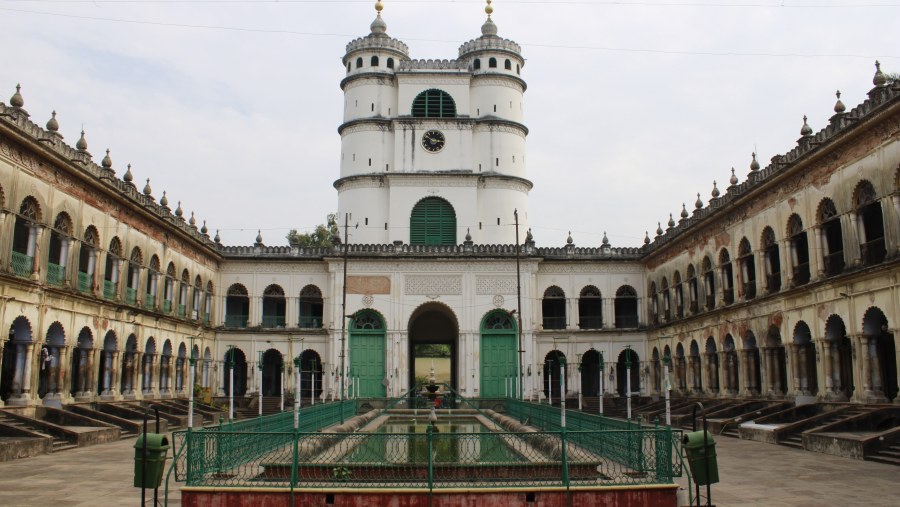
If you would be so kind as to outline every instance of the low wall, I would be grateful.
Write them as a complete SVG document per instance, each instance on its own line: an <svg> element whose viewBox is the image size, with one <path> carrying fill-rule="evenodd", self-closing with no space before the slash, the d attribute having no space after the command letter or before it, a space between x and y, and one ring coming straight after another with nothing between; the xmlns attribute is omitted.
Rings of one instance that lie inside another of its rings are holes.
<svg viewBox="0 0 900 507"><path fill-rule="evenodd" d="M567 493L564 488L550 488L530 490L477 490L467 489L435 491L431 499L427 490L420 489L407 491L388 490L368 491L346 491L298 490L294 492L292 504L290 491L285 489L254 488L250 489L228 488L182 488L181 493L181 506L186 507L246 507L269 506L312 507L324 506L347 507L562 507L677 507L677 485L630 486L598 488L573 488Z"/></svg>

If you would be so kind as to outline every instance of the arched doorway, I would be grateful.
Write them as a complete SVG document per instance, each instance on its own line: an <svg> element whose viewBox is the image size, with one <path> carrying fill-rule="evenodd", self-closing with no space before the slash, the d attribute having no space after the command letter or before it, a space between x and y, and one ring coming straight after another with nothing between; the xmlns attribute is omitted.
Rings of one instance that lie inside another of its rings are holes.
<svg viewBox="0 0 900 507"><path fill-rule="evenodd" d="M629 348L622 351L618 357L616 372L617 376L617 390L620 396L626 396L627 383L626 380L627 370L630 371L630 390L631 394L637 394L641 392L640 383L640 360L638 354L633 350Z"/></svg>
<svg viewBox="0 0 900 507"><path fill-rule="evenodd" d="M127 340L122 359L121 374L121 390L123 395L132 395L134 391L135 372L137 367L137 337L132 333Z"/></svg>
<svg viewBox="0 0 900 507"><path fill-rule="evenodd" d="M740 374L738 357L734 340L731 334L727 334L723 344L724 358L724 362L723 366L724 370L725 389L728 394L733 396L737 394L739 389L739 382Z"/></svg>
<svg viewBox="0 0 900 507"><path fill-rule="evenodd" d="M748 394L760 394L760 381L761 371L759 350L755 336L752 332L748 331L743 340L743 353L747 367L745 371L746 381L745 383Z"/></svg>
<svg viewBox="0 0 900 507"><path fill-rule="evenodd" d="M494 310L486 315L482 320L481 326L480 355L480 397L485 398L503 397L507 393L508 378L515 378L515 371L517 362L516 349L516 324L507 311L503 310Z"/></svg>
<svg viewBox="0 0 900 507"><path fill-rule="evenodd" d="M53 322L48 329L45 342L39 353L38 362L39 375L38 394L42 399L49 394L57 397L62 391L62 384L65 366L62 362L62 351L65 346L65 332L60 322Z"/></svg>
<svg viewBox="0 0 900 507"><path fill-rule="evenodd" d="M225 367L223 369L223 388L226 395L230 395L229 371L233 368L234 372L234 396L242 396L246 393L247 387L247 373L248 371L246 357L243 351L235 346L226 351L223 357Z"/></svg>
<svg viewBox="0 0 900 507"><path fill-rule="evenodd" d="M4 347L3 356L2 373L0 373L0 396L4 401L27 398L27 394L30 389L30 378L25 375L26 355L27 348L33 346L32 332L30 322L24 317L20 316L15 319L9 330L8 339Z"/></svg>
<svg viewBox="0 0 900 507"><path fill-rule="evenodd" d="M262 390L263 396L280 396L282 379L282 356L280 352L274 349L269 349L263 354L262 379Z"/></svg>
<svg viewBox="0 0 900 507"><path fill-rule="evenodd" d="M769 392L777 396L783 396L787 391L787 383L786 360L785 350L779 329L775 326L770 326L766 339L767 345L766 354L767 358L766 362L767 382L769 388Z"/></svg>
<svg viewBox="0 0 900 507"><path fill-rule="evenodd" d="M141 367L141 375L142 379L141 384L142 391L145 397L150 397L153 393L153 387L154 359L157 354L155 338L151 337L146 342Z"/></svg>
<svg viewBox="0 0 900 507"><path fill-rule="evenodd" d="M561 363L566 363L566 356L560 351L556 350L552 350L545 356L544 363L544 394L550 398L552 403L552 399L560 399L567 391L568 369L561 371ZM563 378L562 386L560 380L561 374Z"/></svg>
<svg viewBox="0 0 900 507"><path fill-rule="evenodd" d="M107 332L100 355L100 374L98 380L98 393L102 396L110 396L115 388L114 384L113 371L116 360L117 350L117 338L115 332L111 330Z"/></svg>
<svg viewBox="0 0 900 507"><path fill-rule="evenodd" d="M818 391L815 348L812 341L811 331L808 326L804 321L799 321L795 327L793 340L795 355L793 363L795 380L798 384L794 389L805 395L816 395Z"/></svg>
<svg viewBox="0 0 900 507"><path fill-rule="evenodd" d="M689 349L688 368L690 372L690 389L693 394L698 395L702 393L703 385L701 374L701 363L699 346L696 340L692 340Z"/></svg>
<svg viewBox="0 0 900 507"><path fill-rule="evenodd" d="M707 339L705 346L705 350L707 369L707 388L709 392L716 394L720 393L720 366L718 358L718 351L715 339L711 335Z"/></svg>
<svg viewBox="0 0 900 507"><path fill-rule="evenodd" d="M70 394L73 396L88 396L92 388L91 376L92 364L90 357L93 351L93 337L89 327L83 327L78 336L76 349L72 351L71 366L72 378L71 376Z"/></svg>
<svg viewBox="0 0 900 507"><path fill-rule="evenodd" d="M439 303L426 303L416 309L410 317L409 326L409 357L410 371L409 386L429 381L430 372L433 366L435 372L435 380L437 384L446 383L456 390L457 386L458 322L451 309Z"/></svg>
<svg viewBox="0 0 900 507"><path fill-rule="evenodd" d="M888 320L882 311L876 307L871 307L865 314L863 320L863 340L868 342L868 352L871 363L871 387L876 397L883 395L889 400L894 400L898 393L898 375L896 353L896 347L893 334L888 332Z"/></svg>
<svg viewBox="0 0 900 507"><path fill-rule="evenodd" d="M320 397L323 389L322 383L323 375L323 367L320 356L315 350L307 349L300 355L301 381L301 389L302 395L301 400L311 400Z"/></svg>
<svg viewBox="0 0 900 507"><path fill-rule="evenodd" d="M386 396L385 381L385 372L386 328L384 320L377 312L370 310L363 310L354 314L350 324L349 351L349 380L358 379L358 391L357 396L368 398L378 398Z"/></svg>
<svg viewBox="0 0 900 507"><path fill-rule="evenodd" d="M826 383L826 389L830 388L830 397L840 399L851 399L855 390L853 371L853 348L850 340L846 332L846 327L842 318L833 314L826 319L825 334L825 355L824 368Z"/></svg>
<svg viewBox="0 0 900 507"><path fill-rule="evenodd" d="M581 382L582 392L584 396L599 396L600 382L600 353L593 348L584 353L581 360Z"/></svg>
<svg viewBox="0 0 900 507"><path fill-rule="evenodd" d="M683 394L687 394L687 371L684 347L682 343L678 343L676 346L675 356L673 366L675 374L677 389L679 391Z"/></svg>

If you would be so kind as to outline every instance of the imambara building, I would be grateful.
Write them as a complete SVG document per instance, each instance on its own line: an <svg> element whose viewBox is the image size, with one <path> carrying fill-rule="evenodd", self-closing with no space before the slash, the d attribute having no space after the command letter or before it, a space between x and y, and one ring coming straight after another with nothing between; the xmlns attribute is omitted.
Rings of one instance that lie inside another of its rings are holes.
<svg viewBox="0 0 900 507"><path fill-rule="evenodd" d="M413 60L405 43L389 36L379 5L370 33L346 45L339 169L335 181L339 222L354 226L352 240L326 248L264 245L228 246L149 187L134 183L130 168L115 167L108 152L96 163L83 133L73 146L61 137L55 114L41 127L27 111L20 89L0 109L0 317L1 333L0 398L5 406L182 397L196 384L214 396L229 393L228 372L233 361L235 396L277 395L300 365L304 397L325 400L340 396L340 385L362 397L397 396L413 385L416 346L435 344L449 348L449 381L463 396L502 397L520 388L529 399L560 398L559 363L566 360L565 396L596 397L601 387L610 396L625 394L627 371L633 393L654 398L663 391L664 358L670 358L671 391L678 396L833 400L898 403L898 323L900 319L900 85L877 71L867 98L849 110L839 99L829 123L816 133L805 122L794 146L762 168L754 153L748 171L686 209L637 246L587 245L538 246L529 229L531 183L526 169L525 62L519 44L501 37L489 14L480 36L461 45L454 60ZM190 378L187 357L198 357L196 378Z"/></svg>

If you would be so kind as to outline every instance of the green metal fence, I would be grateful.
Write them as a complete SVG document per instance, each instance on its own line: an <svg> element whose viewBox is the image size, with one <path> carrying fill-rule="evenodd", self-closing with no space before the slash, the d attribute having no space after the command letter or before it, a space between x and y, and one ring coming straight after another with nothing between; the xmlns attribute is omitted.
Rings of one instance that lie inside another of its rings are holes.
<svg viewBox="0 0 900 507"><path fill-rule="evenodd" d="M13 268L13 272L18 276L23 277L31 275L33 271L33 257L16 251L12 251L11 256L11 267Z"/></svg>
<svg viewBox="0 0 900 507"><path fill-rule="evenodd" d="M351 400L303 408L298 431L293 431L293 413L289 412L196 430L173 432L175 478L188 486L318 488L403 488L518 487L522 488L654 484L670 484L682 471L676 447L676 432L668 427L642 427L637 424L567 412L567 428L544 429L559 424L559 411L529 403L507 400L508 413L539 429L520 433L483 431L479 433L436 432L430 428L424 433L334 433L317 431L354 415L357 402Z"/></svg>
<svg viewBox="0 0 900 507"><path fill-rule="evenodd" d="M46 277L48 285L59 286L63 286L65 279L65 268L57 264L52 263L48 262L47 277Z"/></svg>

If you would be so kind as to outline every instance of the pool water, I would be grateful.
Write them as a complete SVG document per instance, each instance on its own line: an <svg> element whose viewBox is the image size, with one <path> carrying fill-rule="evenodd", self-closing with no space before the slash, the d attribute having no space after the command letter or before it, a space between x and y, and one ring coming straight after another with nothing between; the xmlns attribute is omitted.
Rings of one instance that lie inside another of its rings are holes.
<svg viewBox="0 0 900 507"><path fill-rule="evenodd" d="M494 433L473 418L441 419L435 425L435 431L432 435L432 450L435 463L480 463L520 461L518 455L510 449L500 434ZM391 419L380 427L347 456L346 461L357 463L364 462L398 463L424 463L428 461L427 416L417 419Z"/></svg>

